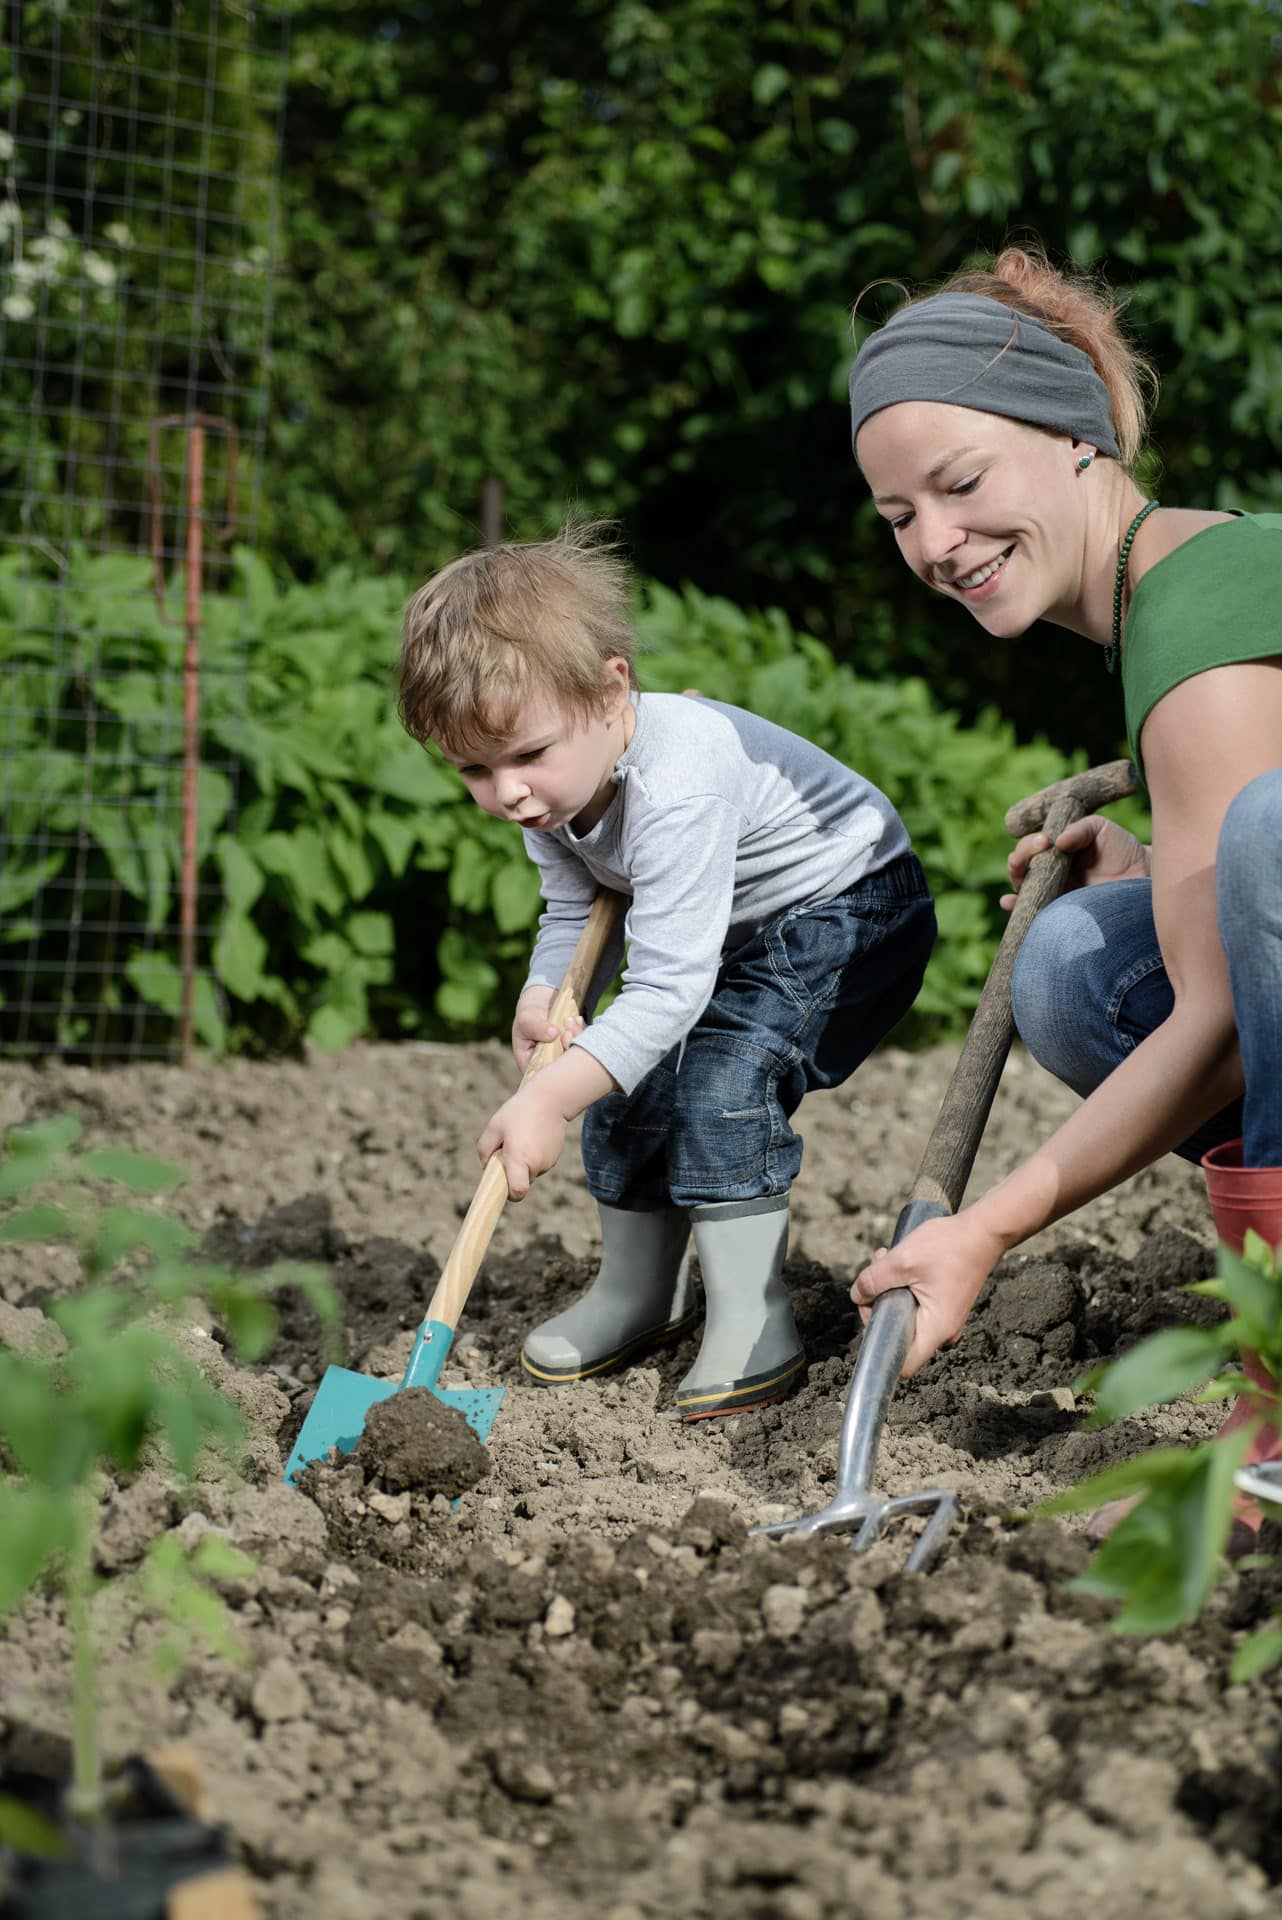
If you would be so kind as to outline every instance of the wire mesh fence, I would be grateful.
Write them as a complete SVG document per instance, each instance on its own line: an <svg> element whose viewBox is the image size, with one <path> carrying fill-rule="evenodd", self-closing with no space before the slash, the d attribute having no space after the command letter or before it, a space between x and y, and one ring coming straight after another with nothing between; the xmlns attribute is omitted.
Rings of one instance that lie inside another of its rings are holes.
<svg viewBox="0 0 1282 1920"><path fill-rule="evenodd" d="M243 711L246 663L236 616L245 553L253 548L268 382L286 46L284 14L217 0L10 0L0 64L0 682L0 1052L103 1059L189 1054L194 1037L217 1038L221 1017L207 961L223 895L216 845L235 817L237 716Z"/></svg>

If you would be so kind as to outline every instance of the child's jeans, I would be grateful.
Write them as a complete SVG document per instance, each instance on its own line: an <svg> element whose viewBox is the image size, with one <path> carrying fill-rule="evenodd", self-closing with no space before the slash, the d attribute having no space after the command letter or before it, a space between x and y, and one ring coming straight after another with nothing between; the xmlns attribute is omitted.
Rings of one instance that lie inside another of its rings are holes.
<svg viewBox="0 0 1282 1920"><path fill-rule="evenodd" d="M1014 971L1012 993L1016 1023L1026 1046L1042 1065L1085 1097L1173 1010L1174 998L1155 933L1149 881L1103 883L1067 894L1041 913L1027 932ZM1282 768L1249 782L1228 808L1216 854L1217 919L1228 965L1246 1087L1245 1097L1214 1117L1177 1149L1184 1158L1196 1161L1211 1148L1243 1135L1244 1166L1282 1166Z"/></svg>
<svg viewBox="0 0 1282 1920"><path fill-rule="evenodd" d="M788 1123L807 1090L839 1086L914 1003L936 934L933 904L917 857L908 853L828 902L785 911L723 961L710 1002L689 1034L630 1093L609 1093L586 1111L581 1149L590 1190L603 1204L636 1211L786 1195L801 1164L802 1140Z"/></svg>

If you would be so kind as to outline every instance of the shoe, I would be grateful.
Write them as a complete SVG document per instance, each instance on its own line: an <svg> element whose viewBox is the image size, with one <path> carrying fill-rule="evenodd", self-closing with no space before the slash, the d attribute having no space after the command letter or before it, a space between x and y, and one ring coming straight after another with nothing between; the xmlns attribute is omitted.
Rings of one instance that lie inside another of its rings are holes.
<svg viewBox="0 0 1282 1920"><path fill-rule="evenodd" d="M525 1339L520 1365L535 1383L549 1386L580 1379L620 1366L652 1347L678 1339L697 1318L697 1301L689 1270L690 1219L684 1210L672 1208L649 1211L625 1210L599 1205L603 1255L597 1275L585 1294L565 1311L535 1328Z"/></svg>
<svg viewBox="0 0 1282 1920"><path fill-rule="evenodd" d="M690 1215L702 1275L706 1321L698 1358L677 1389L676 1405L685 1420L713 1417L766 1405L785 1396L797 1383L805 1369L805 1356L782 1277L787 1238L787 1196L694 1207Z"/></svg>

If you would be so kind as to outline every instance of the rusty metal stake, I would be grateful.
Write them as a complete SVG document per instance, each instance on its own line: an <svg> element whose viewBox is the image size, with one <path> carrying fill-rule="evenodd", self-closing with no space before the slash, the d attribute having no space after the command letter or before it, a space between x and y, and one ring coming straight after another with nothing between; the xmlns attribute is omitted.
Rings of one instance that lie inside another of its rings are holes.
<svg viewBox="0 0 1282 1920"><path fill-rule="evenodd" d="M502 480L495 476L485 478L482 488L480 512L482 542L487 548L501 544L504 530L504 486Z"/></svg>
<svg viewBox="0 0 1282 1920"><path fill-rule="evenodd" d="M196 966L200 661L199 640L204 551L205 436L208 429L227 436L227 493L225 522L215 537L225 541L235 525L238 438L232 424L215 416L197 412L162 417L152 422L149 439L149 469L152 510L151 530L157 606L163 622L184 627L182 828L179 897L180 982L179 1037L181 1065L188 1069L193 1057ZM181 623L171 620L165 609L163 522L163 490L159 458L160 432L171 427L185 428L186 507L184 616Z"/></svg>

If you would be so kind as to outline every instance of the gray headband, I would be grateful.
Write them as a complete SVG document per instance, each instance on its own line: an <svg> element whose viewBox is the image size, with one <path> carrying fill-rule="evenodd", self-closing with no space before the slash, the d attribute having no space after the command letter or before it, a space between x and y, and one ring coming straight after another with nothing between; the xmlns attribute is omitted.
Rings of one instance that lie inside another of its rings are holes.
<svg viewBox="0 0 1282 1920"><path fill-rule="evenodd" d="M1108 392L1088 356L1036 320L984 295L945 292L901 309L864 343L849 375L853 446L861 427L873 413L909 400L941 402L1008 417L1090 442L1101 454L1120 459Z"/></svg>

